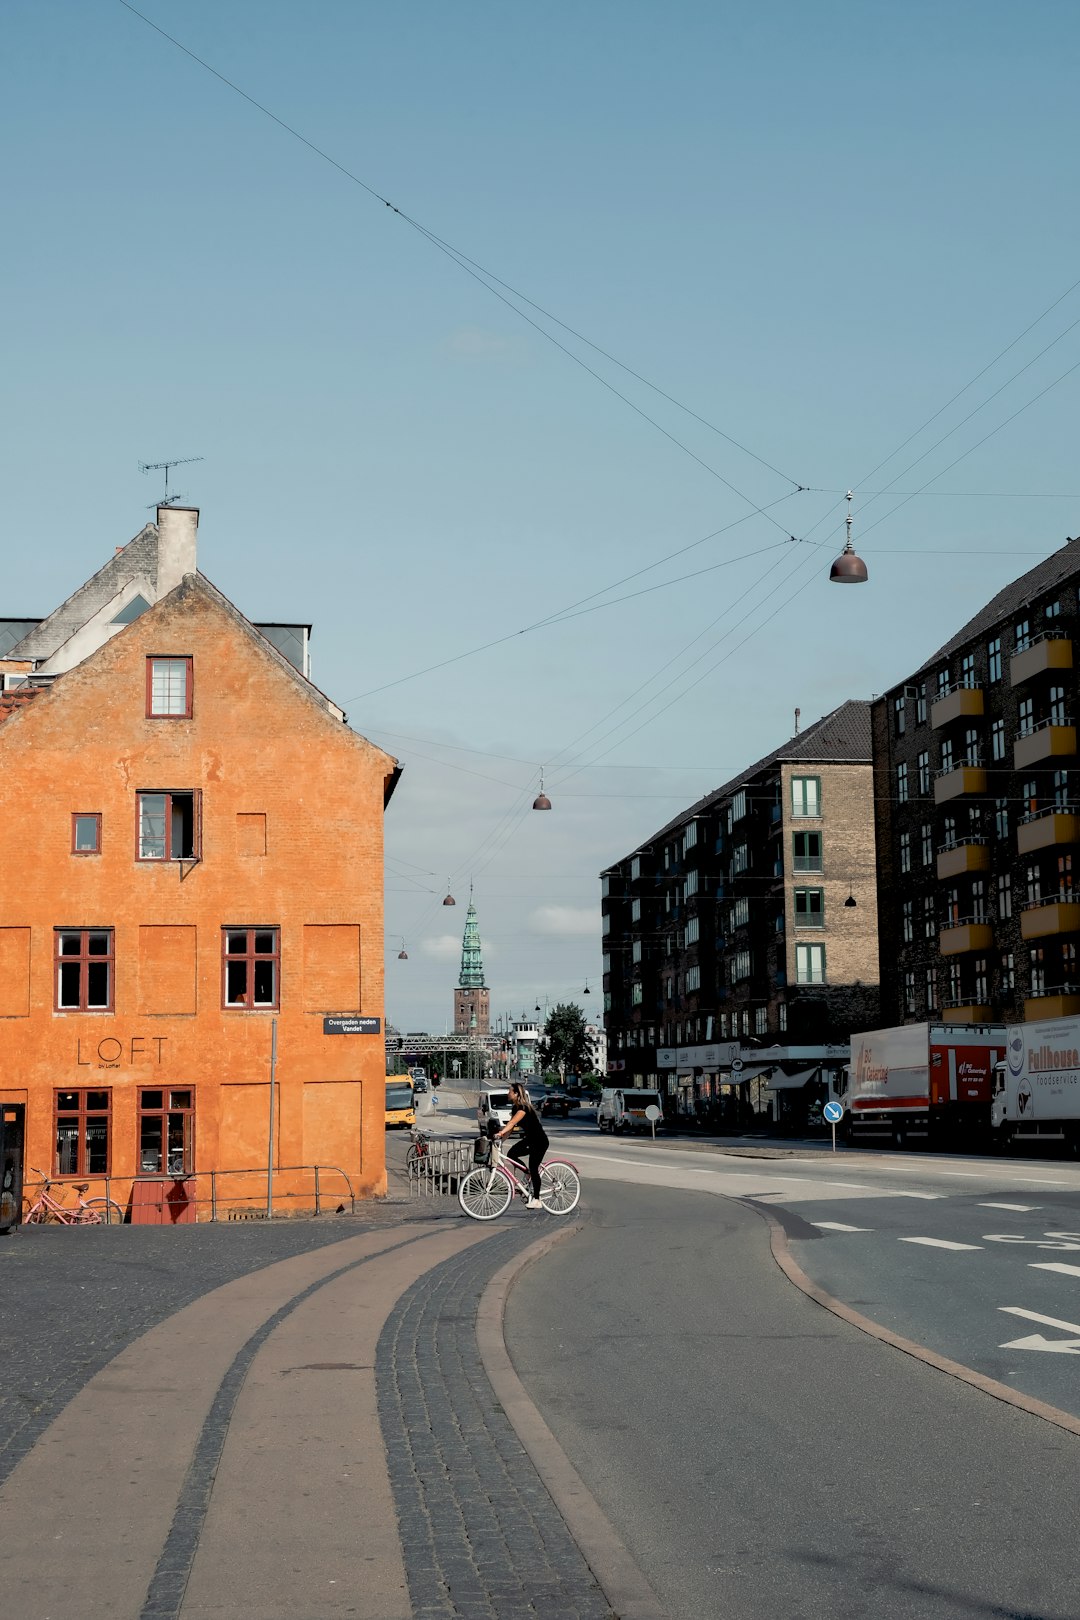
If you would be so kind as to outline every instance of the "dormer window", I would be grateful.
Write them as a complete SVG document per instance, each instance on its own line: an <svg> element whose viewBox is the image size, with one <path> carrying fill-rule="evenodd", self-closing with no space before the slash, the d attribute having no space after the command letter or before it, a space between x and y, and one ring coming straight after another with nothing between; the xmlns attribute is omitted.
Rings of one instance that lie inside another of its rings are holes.
<svg viewBox="0 0 1080 1620"><path fill-rule="evenodd" d="M147 657L147 717L192 717L192 657Z"/></svg>

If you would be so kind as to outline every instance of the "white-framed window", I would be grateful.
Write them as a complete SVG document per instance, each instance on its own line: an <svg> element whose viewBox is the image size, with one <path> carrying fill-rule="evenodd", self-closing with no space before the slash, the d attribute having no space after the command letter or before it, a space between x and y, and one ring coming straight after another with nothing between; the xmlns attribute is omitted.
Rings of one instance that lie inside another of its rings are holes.
<svg viewBox="0 0 1080 1620"><path fill-rule="evenodd" d="M684 897L689 897L695 894L698 889L698 871L695 869L687 872L684 883Z"/></svg>
<svg viewBox="0 0 1080 1620"><path fill-rule="evenodd" d="M685 983L685 987L687 991L695 991L700 989L701 979L701 971L699 966L695 965L688 968L686 972Z"/></svg>
<svg viewBox="0 0 1080 1620"><path fill-rule="evenodd" d="M926 992L926 1005L928 1011L936 1010L938 1006L937 987L937 971L935 967L929 967L925 970Z"/></svg>
<svg viewBox="0 0 1080 1620"><path fill-rule="evenodd" d="M911 869L911 841L910 832L906 831L900 833L899 842L899 865L901 873L909 873Z"/></svg>
<svg viewBox="0 0 1080 1620"><path fill-rule="evenodd" d="M905 735L906 723L906 705L904 695L899 695L894 700L894 735L898 737Z"/></svg>
<svg viewBox="0 0 1080 1620"><path fill-rule="evenodd" d="M787 1003L781 1002L778 1007L778 1016L779 1030L783 1033L787 1031L788 1026L787 1011Z"/></svg>
<svg viewBox="0 0 1080 1620"><path fill-rule="evenodd" d="M695 846L698 840L698 826L696 821L689 823L684 831L683 840L683 853Z"/></svg>
<svg viewBox="0 0 1080 1620"><path fill-rule="evenodd" d="M643 948L641 939L633 940L631 949L632 953L632 962L636 964L640 963L642 959L642 952Z"/></svg>
<svg viewBox="0 0 1080 1620"><path fill-rule="evenodd" d="M638 983L634 983L631 988L631 1005L638 1006L642 1004L643 994L642 984Z"/></svg>
<svg viewBox="0 0 1080 1620"><path fill-rule="evenodd" d="M898 803L906 803L908 799L908 766L906 762L899 762L896 767L896 795Z"/></svg>
<svg viewBox="0 0 1080 1620"><path fill-rule="evenodd" d="M698 942L700 931L700 924L698 916L694 916L689 919L686 926L685 935L685 943L689 945Z"/></svg>
<svg viewBox="0 0 1080 1620"><path fill-rule="evenodd" d="M735 845L732 854L732 874L740 874L747 870L749 862L748 844Z"/></svg>
<svg viewBox="0 0 1080 1620"><path fill-rule="evenodd" d="M731 821L734 822L744 818L747 812L747 796L745 790L739 790L732 799L730 814Z"/></svg>
<svg viewBox="0 0 1080 1620"><path fill-rule="evenodd" d="M902 903L902 937L905 944L913 941L913 920L914 900L909 898Z"/></svg>
<svg viewBox="0 0 1080 1620"><path fill-rule="evenodd" d="M904 976L904 1001L906 1014L913 1014L916 1010L915 972L909 969Z"/></svg>
<svg viewBox="0 0 1080 1620"><path fill-rule="evenodd" d="M1001 639L999 635L988 642L988 672L989 682L993 684L1001 680L1002 674L1002 654Z"/></svg>
<svg viewBox="0 0 1080 1620"><path fill-rule="evenodd" d="M749 978L751 974L751 959L749 950L742 950L734 953L730 961L730 983L737 983Z"/></svg>
<svg viewBox="0 0 1080 1620"><path fill-rule="evenodd" d="M729 909L729 927L733 930L748 924L749 920L749 901L747 897L742 897L735 901Z"/></svg>
<svg viewBox="0 0 1080 1620"><path fill-rule="evenodd" d="M639 922L641 918L641 902L640 898L636 898L632 901L631 908L631 920L634 922Z"/></svg>
<svg viewBox="0 0 1080 1620"><path fill-rule="evenodd" d="M611 915L605 912L602 916L602 935L608 935L611 931Z"/></svg>
<svg viewBox="0 0 1080 1620"><path fill-rule="evenodd" d="M921 858L923 866L930 866L933 862L934 857L933 844L933 823L924 823L921 828Z"/></svg>
<svg viewBox="0 0 1080 1620"><path fill-rule="evenodd" d="M931 791L930 757L928 750L922 750L917 757L918 793L924 797L929 795Z"/></svg>
<svg viewBox="0 0 1080 1620"><path fill-rule="evenodd" d="M825 972L825 947L821 944L797 944L795 948L796 958L796 980L798 984L822 984L826 983Z"/></svg>
<svg viewBox="0 0 1080 1620"><path fill-rule="evenodd" d="M763 1006L755 1009L755 1034L762 1035L767 1032L768 1014L768 1008Z"/></svg>
<svg viewBox="0 0 1080 1620"><path fill-rule="evenodd" d="M641 878L641 862L639 856L634 856L631 860L630 873L631 881L635 881Z"/></svg>
<svg viewBox="0 0 1080 1620"><path fill-rule="evenodd" d="M189 718L192 714L193 678L193 661L190 656L180 657L149 656L146 662L146 717L165 718Z"/></svg>

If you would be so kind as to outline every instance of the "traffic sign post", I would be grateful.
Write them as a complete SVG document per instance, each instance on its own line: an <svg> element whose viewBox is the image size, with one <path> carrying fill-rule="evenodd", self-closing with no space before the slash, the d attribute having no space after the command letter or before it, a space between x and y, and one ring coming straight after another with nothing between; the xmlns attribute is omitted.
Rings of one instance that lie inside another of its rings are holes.
<svg viewBox="0 0 1080 1620"><path fill-rule="evenodd" d="M662 1117L661 1109L655 1104L649 1104L645 1111L645 1117L650 1122L652 1130L652 1137L655 1142L656 1124Z"/></svg>
<svg viewBox="0 0 1080 1620"><path fill-rule="evenodd" d="M831 1100L824 1105L823 1113L825 1120L830 1124L832 1131L832 1151L836 1152L836 1126L842 1120L844 1111L843 1106L838 1102Z"/></svg>

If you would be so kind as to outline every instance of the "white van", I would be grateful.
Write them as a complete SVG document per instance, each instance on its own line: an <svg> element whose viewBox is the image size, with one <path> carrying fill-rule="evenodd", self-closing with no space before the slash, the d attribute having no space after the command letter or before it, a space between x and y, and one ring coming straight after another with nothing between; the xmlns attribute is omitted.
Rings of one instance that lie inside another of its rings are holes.
<svg viewBox="0 0 1080 1620"><path fill-rule="evenodd" d="M618 1132L633 1130L649 1130L651 1126L645 1111L651 1104L663 1111L662 1099L657 1091L638 1089L620 1089L604 1088L597 1109L597 1129Z"/></svg>
<svg viewBox="0 0 1080 1620"><path fill-rule="evenodd" d="M477 1120L480 1130L484 1133L489 1120L496 1120L500 1129L510 1123L513 1112L510 1102L509 1093L506 1088L483 1089L479 1095L477 1110Z"/></svg>

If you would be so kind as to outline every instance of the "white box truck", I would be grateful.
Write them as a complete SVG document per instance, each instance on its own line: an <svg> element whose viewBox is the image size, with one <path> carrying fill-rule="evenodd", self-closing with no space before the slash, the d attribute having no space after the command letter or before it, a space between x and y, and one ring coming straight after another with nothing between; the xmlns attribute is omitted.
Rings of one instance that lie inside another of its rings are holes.
<svg viewBox="0 0 1080 1620"><path fill-rule="evenodd" d="M1080 1151L1080 1018L1055 1019L1008 1027L1005 1059L997 1065L991 1119L997 1142L1006 1147L1010 1142L1063 1141L1075 1151Z"/></svg>
<svg viewBox="0 0 1080 1620"><path fill-rule="evenodd" d="M947 1142L957 1146L975 1146L988 1139L995 1067L1005 1054L1007 1033L1003 1026L937 1026L919 1023L854 1034L851 1038L851 1062L834 1097L847 1108L850 1140L889 1139L898 1146L915 1139Z"/></svg>

